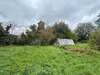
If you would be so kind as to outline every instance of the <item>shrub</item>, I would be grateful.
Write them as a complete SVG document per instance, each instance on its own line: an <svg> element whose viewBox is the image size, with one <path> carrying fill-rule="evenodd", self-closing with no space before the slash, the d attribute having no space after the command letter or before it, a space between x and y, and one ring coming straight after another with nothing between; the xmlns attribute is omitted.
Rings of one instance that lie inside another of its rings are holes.
<svg viewBox="0 0 100 75"><path fill-rule="evenodd" d="M100 30L99 29L95 29L91 34L90 36L89 43L91 48L94 49L99 50L100 52Z"/></svg>

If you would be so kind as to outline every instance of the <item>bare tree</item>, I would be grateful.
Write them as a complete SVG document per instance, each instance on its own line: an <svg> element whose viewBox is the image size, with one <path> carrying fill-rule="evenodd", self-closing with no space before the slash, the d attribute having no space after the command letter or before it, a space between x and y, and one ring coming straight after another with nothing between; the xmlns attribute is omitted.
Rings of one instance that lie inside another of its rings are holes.
<svg viewBox="0 0 100 75"><path fill-rule="evenodd" d="M78 39L79 41L86 40L87 40L90 35L90 34L93 30L95 27L92 23L79 23L76 29L75 30L76 35L77 33Z"/></svg>
<svg viewBox="0 0 100 75"><path fill-rule="evenodd" d="M22 31L22 26L21 28L22 23L15 20L10 20L12 21L5 22L5 24L3 25L7 26L11 26L10 31L9 30L10 34L15 34L13 35L20 33L18 32Z"/></svg>

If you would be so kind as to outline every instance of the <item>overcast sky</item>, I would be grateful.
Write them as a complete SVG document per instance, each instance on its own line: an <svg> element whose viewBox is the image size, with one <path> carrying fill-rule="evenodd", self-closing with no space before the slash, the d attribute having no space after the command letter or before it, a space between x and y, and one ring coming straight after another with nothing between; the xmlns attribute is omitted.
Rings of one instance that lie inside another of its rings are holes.
<svg viewBox="0 0 100 75"><path fill-rule="evenodd" d="M44 22L48 22L46 23L50 25L53 23L57 21L64 21L69 24L69 26L72 30L76 27L78 23L83 22L95 22L93 21L97 20L97 16L100 12L100 0L0 0L0 21L3 22L7 21L8 20L15 20L19 22L19 20L22 24L21 23L20 27L27 27L31 24L39 22L41 20L46 21Z"/></svg>

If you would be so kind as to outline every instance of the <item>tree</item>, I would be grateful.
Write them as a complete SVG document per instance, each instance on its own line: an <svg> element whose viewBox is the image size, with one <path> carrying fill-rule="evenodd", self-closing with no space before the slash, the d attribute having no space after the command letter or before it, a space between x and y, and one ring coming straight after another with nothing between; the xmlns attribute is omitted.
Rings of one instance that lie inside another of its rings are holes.
<svg viewBox="0 0 100 75"><path fill-rule="evenodd" d="M9 29L10 34L14 34L14 35L19 31L15 29L19 29L21 25L20 24L20 23L15 20L16 21L13 20L11 21L5 22L4 25L9 27L5 27ZM9 28L10 26L10 30Z"/></svg>
<svg viewBox="0 0 100 75"><path fill-rule="evenodd" d="M10 31L9 30L12 26L12 24L9 24L11 25L6 27L6 32Z"/></svg>
<svg viewBox="0 0 100 75"><path fill-rule="evenodd" d="M4 32L5 32L3 27L1 22L0 24L0 35L4 34Z"/></svg>
<svg viewBox="0 0 100 75"><path fill-rule="evenodd" d="M28 44L32 44L33 40L34 40L34 35L33 37L32 31L26 30L26 33Z"/></svg>
<svg viewBox="0 0 100 75"><path fill-rule="evenodd" d="M95 26L94 27L92 23L79 23L76 29L75 28L75 33L76 33L78 37L78 41L88 40L89 37L91 32L94 30Z"/></svg>
<svg viewBox="0 0 100 75"><path fill-rule="evenodd" d="M37 36L37 28L35 24L34 24L30 26L31 32L32 38L33 36L33 40L35 40Z"/></svg>
<svg viewBox="0 0 100 75"><path fill-rule="evenodd" d="M7 45L14 45L12 44L16 45L17 43L16 44L18 37L16 35L10 34L7 36L7 41L6 39Z"/></svg>
<svg viewBox="0 0 100 75"><path fill-rule="evenodd" d="M38 24L38 28L36 29L40 30L44 30L45 29L44 26L45 28L45 23L42 21L41 20Z"/></svg>
<svg viewBox="0 0 100 75"><path fill-rule="evenodd" d="M53 32L55 36L55 39L60 38L62 38L73 39L76 44L77 42L77 38L78 38L76 34L73 32L71 30L68 26L69 25L64 22L60 22L58 23L56 22L52 28L53 28Z"/></svg>
<svg viewBox="0 0 100 75"><path fill-rule="evenodd" d="M6 28L5 32L6 30L7 36L5 39L7 42L7 45L18 44L17 41L18 43L18 36L17 38L16 33L19 31L15 29L19 29L18 25L19 27L19 23L18 22L13 20L14 21L9 21L4 23L5 27L6 26L5 30ZM8 40L6 40L6 39L7 39Z"/></svg>
<svg viewBox="0 0 100 75"><path fill-rule="evenodd" d="M26 35L28 42L28 44L39 45L49 45L51 40L55 37L53 33L53 31L52 27L46 28L44 28L45 24L43 21L41 21L38 23L38 27L37 28L35 24L34 24L30 26L30 29L32 30L26 30Z"/></svg>
<svg viewBox="0 0 100 75"><path fill-rule="evenodd" d="M49 45L52 39L56 38L55 37L53 33L53 30L51 29L46 29L44 30L39 30L37 35L38 35L37 41L39 45Z"/></svg>
<svg viewBox="0 0 100 75"><path fill-rule="evenodd" d="M97 23L97 27L100 28L100 13L99 14L97 17L99 17L95 22L96 25Z"/></svg>
<svg viewBox="0 0 100 75"><path fill-rule="evenodd" d="M30 28L32 32L36 32L36 25L34 24L30 26Z"/></svg>
<svg viewBox="0 0 100 75"><path fill-rule="evenodd" d="M68 39L73 39L74 42L77 43L78 37L74 32L71 32L70 34L70 38Z"/></svg>
<svg viewBox="0 0 100 75"><path fill-rule="evenodd" d="M34 44L35 41L37 37L37 34L36 25L34 24L30 26L30 30L31 28L30 32L29 30L26 30L27 39L29 43L30 44Z"/></svg>
<svg viewBox="0 0 100 75"><path fill-rule="evenodd" d="M11 24L9 27L9 24L6 28L6 29L5 31L3 27L0 22L0 45L7 45L8 39L10 38L9 35L9 31L11 27Z"/></svg>
<svg viewBox="0 0 100 75"><path fill-rule="evenodd" d="M5 35L5 31L2 25L2 23L0 23L0 45L2 45L4 40L3 38Z"/></svg>
<svg viewBox="0 0 100 75"><path fill-rule="evenodd" d="M29 39L27 39L27 36L23 33L22 33L20 38L19 39L19 44L22 45L27 45L29 43Z"/></svg>
<svg viewBox="0 0 100 75"><path fill-rule="evenodd" d="M90 47L93 49L99 50L100 52L100 29L95 29L91 34L89 40Z"/></svg>
<svg viewBox="0 0 100 75"><path fill-rule="evenodd" d="M60 22L58 23L56 22L53 27L54 32L53 30L53 32L57 39L58 38L70 38L70 35L71 31L68 26L68 24L63 23L65 22Z"/></svg>
<svg viewBox="0 0 100 75"><path fill-rule="evenodd" d="M0 22L0 40L1 38L5 32L1 24Z"/></svg>

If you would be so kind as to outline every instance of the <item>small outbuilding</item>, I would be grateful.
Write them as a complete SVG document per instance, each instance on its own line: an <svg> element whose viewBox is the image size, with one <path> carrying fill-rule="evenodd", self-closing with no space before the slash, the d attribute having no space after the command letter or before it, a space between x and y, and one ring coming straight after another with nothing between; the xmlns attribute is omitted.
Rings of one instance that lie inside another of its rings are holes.
<svg viewBox="0 0 100 75"><path fill-rule="evenodd" d="M74 45L74 41L71 39L62 39L58 38L56 42L57 44L64 45Z"/></svg>

